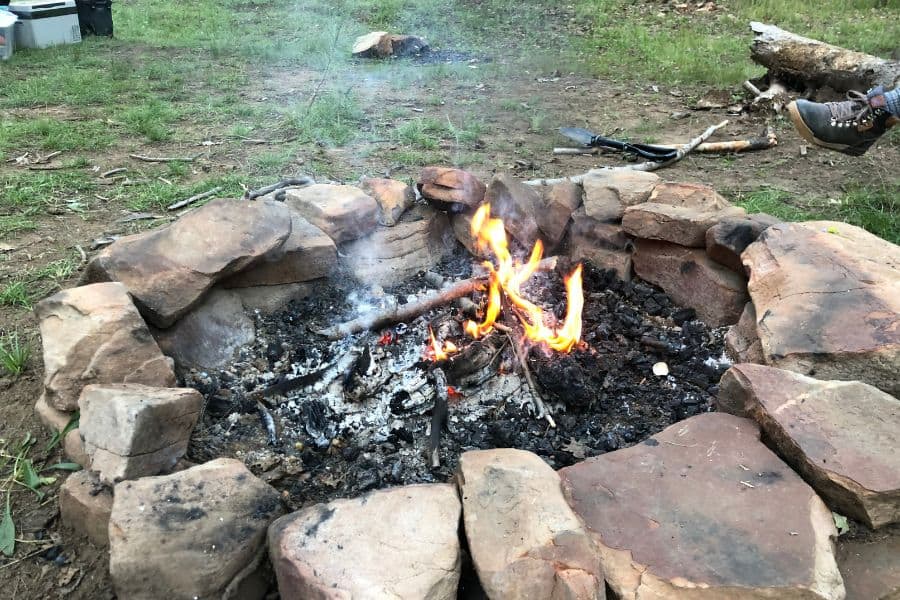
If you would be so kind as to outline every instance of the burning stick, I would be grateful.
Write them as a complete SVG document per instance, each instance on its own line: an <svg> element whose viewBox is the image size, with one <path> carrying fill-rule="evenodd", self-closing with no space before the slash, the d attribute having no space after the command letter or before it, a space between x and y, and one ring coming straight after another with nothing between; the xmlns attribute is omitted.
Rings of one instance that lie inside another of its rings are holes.
<svg viewBox="0 0 900 600"><path fill-rule="evenodd" d="M433 375L435 379L436 393L430 429L429 446L432 468L436 468L440 467L439 449L441 430L447 423L448 411L448 386L445 374L441 368L434 368Z"/></svg>
<svg viewBox="0 0 900 600"><path fill-rule="evenodd" d="M555 428L556 424L543 402L535 382L532 377L531 373L524 356L519 350L517 343L512 337L511 329L496 322L495 327L499 330L505 332L508 338L513 351L521 366L527 383L530 389L532 397L532 405L538 418L546 418L550 426Z"/></svg>
<svg viewBox="0 0 900 600"><path fill-rule="evenodd" d="M568 181L580 185L586 177L592 174L598 174L611 171L626 171L630 170L645 171L653 171L670 165L681 160L709 138L715 132L728 124L727 120L708 128L701 134L686 144L678 148L677 157L665 162L656 162L650 161L624 166L594 169L583 174L561 178L547 179L537 179L524 182L526 185L539 186L554 185Z"/></svg>
<svg viewBox="0 0 900 600"><path fill-rule="evenodd" d="M375 315L360 318L313 332L332 340L337 340L362 331L380 329L397 323L410 321L424 313L481 289L485 286L488 280L488 276L481 276L460 281L442 290L428 295L416 302L408 303L386 312ZM549 257L542 260L538 267L538 271L553 271L556 267L558 257Z"/></svg>

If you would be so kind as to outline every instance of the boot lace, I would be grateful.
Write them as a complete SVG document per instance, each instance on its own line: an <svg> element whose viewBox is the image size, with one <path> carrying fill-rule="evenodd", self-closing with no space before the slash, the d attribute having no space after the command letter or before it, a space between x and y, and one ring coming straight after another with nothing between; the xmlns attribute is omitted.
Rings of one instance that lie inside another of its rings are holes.
<svg viewBox="0 0 900 600"><path fill-rule="evenodd" d="M831 126L846 127L871 124L875 116L875 112L873 108L870 104L868 96L857 91L848 91L847 96L848 100L840 102L830 102L826 103L832 115L831 122Z"/></svg>

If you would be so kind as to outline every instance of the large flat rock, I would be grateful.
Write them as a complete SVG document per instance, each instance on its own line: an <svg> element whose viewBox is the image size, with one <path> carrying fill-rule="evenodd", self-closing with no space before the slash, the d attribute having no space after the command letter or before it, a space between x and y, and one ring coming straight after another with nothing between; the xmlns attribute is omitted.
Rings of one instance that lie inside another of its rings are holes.
<svg viewBox="0 0 900 600"><path fill-rule="evenodd" d="M582 183L584 191L584 207L587 215L600 221L607 222L617 222L621 220L626 207L645 202L649 199L653 190L661 181L657 175L649 172L626 170L596 170L587 174Z"/></svg>
<svg viewBox="0 0 900 600"><path fill-rule="evenodd" d="M483 588L491 600L528 598L541 599L604 599L605 588L597 552L588 533L563 496L558 475L538 455L513 448L465 452L460 458L459 482L462 496L465 531L474 564Z"/></svg>
<svg viewBox="0 0 900 600"><path fill-rule="evenodd" d="M761 347L756 328L757 324L757 316L753 302L747 302L738 322L729 328L725 338L726 350L734 362L763 364L764 360Z"/></svg>
<svg viewBox="0 0 900 600"><path fill-rule="evenodd" d="M412 187L401 181L384 178L365 178L360 181L360 188L366 193L374 198L380 207L379 225L392 226L396 224L405 211L415 203L415 193Z"/></svg>
<svg viewBox="0 0 900 600"><path fill-rule="evenodd" d="M581 207L583 200L583 187L568 181L553 185L541 190L543 201L543 206L536 216L537 223L549 247L554 247L561 242L573 213Z"/></svg>
<svg viewBox="0 0 900 600"><path fill-rule="evenodd" d="M164 356L132 301L125 286L119 283L103 283L67 289L43 300L36 305L35 312L40 322L44 364L44 393L46 402L57 410L70 412L78 409L78 398L84 385L96 383L136 383L165 386L176 384L172 360Z"/></svg>
<svg viewBox="0 0 900 600"><path fill-rule="evenodd" d="M725 218L735 218L745 215L745 210L739 207L729 206L718 209L697 208L686 206L675 206L667 204L649 202L625 208L622 225L627 234L642 238L666 241L688 247L700 248L706 246L706 234L709 229Z"/></svg>
<svg viewBox="0 0 900 600"><path fill-rule="evenodd" d="M678 423L636 446L589 459L559 472L567 499L591 533L599 549L605 578L620 600L675 599L759 600L765 598L835 600L844 599L844 587L835 561L833 539L837 534L831 513L812 489L760 441L758 425L749 420L718 413L706 413Z"/></svg>
<svg viewBox="0 0 900 600"><path fill-rule="evenodd" d="M474 210L483 203L487 187L476 177L470 173L460 169L433 166L429 166L422 169L417 186L422 196L436 205L439 209L450 209L455 204L459 204Z"/></svg>
<svg viewBox="0 0 900 600"><path fill-rule="evenodd" d="M123 283L132 295L138 308L147 320L155 326L164 328L171 325L198 303L207 290L216 282L242 270L255 261L281 246L291 233L291 213L283 203L268 201L249 202L231 199L213 201L187 214L168 226L119 239L95 256L87 266L83 278L85 283L116 281Z"/></svg>
<svg viewBox="0 0 900 600"><path fill-rule="evenodd" d="M781 456L801 474L834 510L875 527L900 521L900 401L870 385L858 382L822 381L784 370L756 364L740 364L732 367L722 378L718 407L750 416L758 422Z"/></svg>
<svg viewBox="0 0 900 600"><path fill-rule="evenodd" d="M608 223L589 216L583 207L573 212L567 240L567 251L572 260L587 260L597 268L614 270L620 279L628 282L631 278L633 245L624 232L620 224Z"/></svg>
<svg viewBox="0 0 900 600"><path fill-rule="evenodd" d="M218 459L173 474L119 483L115 488L109 528L110 546L110 572L117 597L132 600L211 598L227 600L260 600L265 594L265 586L253 585L264 562L267 527L283 512L278 492L257 478L238 460Z"/></svg>
<svg viewBox="0 0 900 600"><path fill-rule="evenodd" d="M380 210L377 201L357 187L346 185L317 184L294 190L288 190L285 194L285 204L313 225L328 235L336 243L341 243L359 238L372 232L376 227Z"/></svg>
<svg viewBox="0 0 900 600"><path fill-rule="evenodd" d="M842 536L838 541L837 552L838 564L846 586L848 600L900 600L900 527L893 527L886 531L849 538Z"/></svg>
<svg viewBox="0 0 900 600"><path fill-rule="evenodd" d="M408 486L374 492L363 497L320 504L283 517L273 523L269 532L269 553L276 572L281 597L287 599L350 599L413 598L427 600L451 600L457 597L461 558L458 534L460 503L454 486L446 484Z"/></svg>
<svg viewBox="0 0 900 600"><path fill-rule="evenodd" d="M639 277L662 288L678 304L695 309L700 319L712 326L730 325L738 322L748 299L745 277L711 260L702 249L689 248L666 242L640 239L635 242L636 251L633 256L634 270Z"/></svg>
<svg viewBox="0 0 900 600"><path fill-rule="evenodd" d="M750 275L749 289L758 317L757 329L766 363L822 379L856 380L866 382L895 395L900 394L900 296L900 248L857 227L842 222L781 223L770 227L741 256Z"/></svg>

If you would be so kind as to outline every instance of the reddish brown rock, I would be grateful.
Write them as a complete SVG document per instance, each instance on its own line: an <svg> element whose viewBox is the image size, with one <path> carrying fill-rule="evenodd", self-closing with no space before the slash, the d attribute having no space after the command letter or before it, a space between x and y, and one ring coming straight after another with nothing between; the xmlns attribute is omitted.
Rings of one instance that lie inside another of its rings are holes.
<svg viewBox="0 0 900 600"><path fill-rule="evenodd" d="M767 364L824 379L856 380L866 382L895 395L900 394L900 287L900 248L857 227L837 222L811 222L773 225L741 255L750 275L749 290L758 314L757 330Z"/></svg>
<svg viewBox="0 0 900 600"><path fill-rule="evenodd" d="M623 231L621 225L602 222L587 215L583 208L574 211L567 242L567 250L570 257L574 260L586 260L598 268L614 270L620 279L627 281L631 280L632 264L632 244Z"/></svg>
<svg viewBox="0 0 900 600"><path fill-rule="evenodd" d="M363 178L360 183L360 188L378 202L380 210L379 223L386 226L392 226L396 224L405 211L415 203L415 194L412 187L398 180L379 178Z"/></svg>
<svg viewBox="0 0 900 600"><path fill-rule="evenodd" d="M701 320L715 327L737 323L748 299L745 278L708 258L704 250L687 248L666 242L636 239L636 250L633 258L635 273L644 280L659 286L670 295L677 304L695 309Z"/></svg>
<svg viewBox="0 0 900 600"><path fill-rule="evenodd" d="M282 245L267 254L248 268L224 280L221 285L226 288L240 288L258 286L279 285L309 281L327 276L333 269L337 262L336 246L330 237L298 214L292 214L291 219L291 234Z"/></svg>
<svg viewBox="0 0 900 600"><path fill-rule="evenodd" d="M713 189L707 185L679 182L664 182L655 186L647 201L653 203L715 211L730 207L730 203Z"/></svg>
<svg viewBox="0 0 900 600"><path fill-rule="evenodd" d="M89 471L83 470L69 476L59 489L59 503L61 519L65 526L86 537L96 546L105 547L109 545L108 527L113 500L111 490L101 484L98 478Z"/></svg>
<svg viewBox="0 0 900 600"><path fill-rule="evenodd" d="M737 324L731 326L725 336L726 350L734 362L763 364L764 360L760 341L756 331L756 312L752 302L748 302L745 307Z"/></svg>
<svg viewBox="0 0 900 600"><path fill-rule="evenodd" d="M458 534L460 503L454 487L447 484L407 486L378 491L357 499L344 499L317 505L283 517L272 524L269 531L269 553L277 575L279 591L282 598L315 598L323 600L357 598L419 598L427 600L450 600L456 598L461 562Z"/></svg>
<svg viewBox="0 0 900 600"><path fill-rule="evenodd" d="M503 220L507 233L529 250L538 238L540 233L538 226L537 215L543 208L543 201L540 195L533 187L525 185L507 174L498 174L492 179L485 194L485 203L490 204L492 216Z"/></svg>
<svg viewBox="0 0 900 600"><path fill-rule="evenodd" d="M475 237L471 230L472 213L463 212L451 215L451 225L454 236L466 249L473 257L482 258L486 258L491 254L488 250L478 248Z"/></svg>
<svg viewBox="0 0 900 600"><path fill-rule="evenodd" d="M604 222L617 222L623 217L625 207L646 202L654 189L660 181L659 177L653 173L628 170L596 170L591 172L583 180L582 185L584 192L584 207L588 216Z"/></svg>
<svg viewBox="0 0 900 600"><path fill-rule="evenodd" d="M744 218L724 218L706 231L705 244L707 253L712 259L740 273L744 272L741 255L748 245L755 241L763 231L772 225L779 223L780 219L761 213L748 215Z"/></svg>
<svg viewBox="0 0 900 600"><path fill-rule="evenodd" d="M837 548L838 565L844 580L847 593L846 600L900 600L900 527L893 527L889 531L868 534L865 539L847 538L843 536L839 538Z"/></svg>
<svg viewBox="0 0 900 600"><path fill-rule="evenodd" d="M622 226L626 233L641 238L666 241L688 247L699 248L705 247L707 230L724 218L734 218L745 214L744 208L728 207L713 210L648 202L626 208L622 220Z"/></svg>
<svg viewBox="0 0 900 600"><path fill-rule="evenodd" d="M537 224L549 247L556 247L562 240L573 213L582 205L583 188L571 182L567 181L549 187L543 191L543 208L536 213Z"/></svg>
<svg viewBox="0 0 900 600"><path fill-rule="evenodd" d="M835 600L844 599L844 588L835 562L833 542L836 532L831 513L808 485L760 441L758 427L751 421L720 413L706 413L678 423L638 445L592 458L559 471L566 497L591 534L599 550L606 581L618 599L627 600L654 598L676 599L756 600L761 598Z"/></svg>
<svg viewBox="0 0 900 600"><path fill-rule="evenodd" d="M350 243L342 247L342 260L354 277L361 282L368 284L394 285L410 278L419 272L437 265L449 249L452 239L447 215L423 204L408 211L396 226L380 228L370 235Z"/></svg>
<svg viewBox="0 0 900 600"><path fill-rule="evenodd" d="M486 186L473 175L465 171L458 169L431 166L424 168L420 176L417 186L422 196L430 201L436 201L438 208L445 209L454 203L461 204L474 209L483 204L486 191Z"/></svg>
<svg viewBox="0 0 900 600"><path fill-rule="evenodd" d="M214 370L225 366L233 360L236 352L241 348L252 344L256 337L254 321L246 314L240 295L231 290L224 290L217 287L207 294L202 303L168 329L154 331L154 336L163 352L174 359L180 373L194 368L200 370Z"/></svg>
<svg viewBox="0 0 900 600"><path fill-rule="evenodd" d="M731 367L722 380L718 403L719 409L747 415L755 419L782 457L807 480L835 511L861 521L873 528L900 521L900 422L900 401L872 386L859 382L821 381L792 372L761 365L741 364Z"/></svg>
<svg viewBox="0 0 900 600"><path fill-rule="evenodd" d="M45 395L42 394L35 405L35 412L41 422L50 430L56 432L63 432L74 417L75 413L61 411L49 405L46 401ZM70 460L80 465L84 468L89 468L90 460L84 449L84 445L77 427L68 431L63 439L62 444L64 455Z"/></svg>
<svg viewBox="0 0 900 600"><path fill-rule="evenodd" d="M171 360L163 355L131 300L125 287L119 283L103 283L64 290L38 303L35 312L40 321L44 363L44 391L48 404L61 411L75 411L78 406L78 398L84 385L95 383L137 383L166 386L175 384L175 377Z"/></svg>
<svg viewBox="0 0 900 600"><path fill-rule="evenodd" d="M85 283L116 281L123 283L131 294L137 307L148 321L158 327L168 327L200 301L205 292L216 282L242 270L255 261L282 245L290 233L290 213L283 203L266 201L249 202L231 199L213 201L188 213L169 226L119 239L94 257L88 265L83 278Z"/></svg>
<svg viewBox="0 0 900 600"><path fill-rule="evenodd" d="M264 562L266 533L269 524L282 513L278 492L252 475L239 460L218 459L170 475L144 478L116 484L109 529L110 545L110 574L118 597L133 600L156 600L164 598L220 598L226 600L259 600L267 594L265 587L254 586L255 579Z"/></svg>
<svg viewBox="0 0 900 600"><path fill-rule="evenodd" d="M588 533L563 496L558 475L538 455L512 448L465 452L460 458L459 478L466 536L479 579L488 597L494 599L540 598L601 599L605 597L604 579L598 564L598 555Z"/></svg>
<svg viewBox="0 0 900 600"><path fill-rule="evenodd" d="M377 226L379 207L375 200L357 187L346 185L317 184L303 188L287 191L285 195L285 204L314 226L324 232L337 244L363 237L372 232Z"/></svg>
<svg viewBox="0 0 900 600"><path fill-rule="evenodd" d="M87 385L82 392L79 403L81 409L79 428L85 450L91 461L90 468L99 475L101 481L110 485L122 480L157 474L172 468L185 453L191 433L199 417L204 398L198 391L190 388L161 388L132 384Z"/></svg>

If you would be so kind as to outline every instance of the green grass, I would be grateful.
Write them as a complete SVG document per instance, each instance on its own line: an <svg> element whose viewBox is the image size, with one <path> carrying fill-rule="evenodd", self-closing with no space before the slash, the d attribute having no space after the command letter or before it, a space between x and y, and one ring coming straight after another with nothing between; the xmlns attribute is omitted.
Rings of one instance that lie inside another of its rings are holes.
<svg viewBox="0 0 900 600"><path fill-rule="evenodd" d="M283 116L281 128L285 135L295 136L302 142L338 146L344 145L356 138L359 133L364 116L353 92L349 89L343 92L327 91L316 96L311 103L295 105Z"/></svg>
<svg viewBox="0 0 900 600"><path fill-rule="evenodd" d="M16 376L20 375L26 368L31 354L31 350L29 346L21 340L18 332L8 332L0 335L0 364L7 373Z"/></svg>
<svg viewBox="0 0 900 600"><path fill-rule="evenodd" d="M22 281L14 281L5 285L0 291L0 305L5 306L27 308L31 309L32 301L32 295L26 283Z"/></svg>

